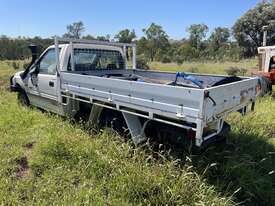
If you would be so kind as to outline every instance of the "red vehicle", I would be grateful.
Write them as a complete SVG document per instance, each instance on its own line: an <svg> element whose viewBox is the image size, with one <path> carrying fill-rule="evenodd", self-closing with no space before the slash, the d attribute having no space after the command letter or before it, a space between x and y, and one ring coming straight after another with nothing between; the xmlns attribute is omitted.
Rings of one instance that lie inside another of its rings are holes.
<svg viewBox="0 0 275 206"><path fill-rule="evenodd" d="M263 46L258 48L259 60L259 71L252 74L259 77L259 95L263 95L272 92L272 85L275 85L275 47L274 42L270 44L272 45L267 46L267 37L268 29L271 27L267 26L264 26L263 29L264 32L263 37ZM270 21L270 23L275 23L275 21ZM275 34L274 32L273 37L274 39Z"/></svg>

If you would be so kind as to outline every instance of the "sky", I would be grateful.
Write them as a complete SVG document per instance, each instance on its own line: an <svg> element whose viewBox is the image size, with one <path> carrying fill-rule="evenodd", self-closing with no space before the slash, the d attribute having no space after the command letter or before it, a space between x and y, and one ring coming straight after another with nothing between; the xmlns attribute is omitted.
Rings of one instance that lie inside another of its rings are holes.
<svg viewBox="0 0 275 206"><path fill-rule="evenodd" d="M190 25L196 23L203 23L208 25L210 31L217 26L231 27L238 18L248 10L254 7L261 0L107 0L43 0L0 0L0 35L4 34L11 37L23 36L30 37L38 36L43 37L50 37L56 35L60 36L66 32L66 26L72 22L83 21L85 28L85 34L90 34L94 36L105 35L110 34L112 38L119 31L126 28L134 29L139 37L142 36L142 29L147 27L153 22L162 26L171 39L181 39L187 36L186 28Z"/></svg>

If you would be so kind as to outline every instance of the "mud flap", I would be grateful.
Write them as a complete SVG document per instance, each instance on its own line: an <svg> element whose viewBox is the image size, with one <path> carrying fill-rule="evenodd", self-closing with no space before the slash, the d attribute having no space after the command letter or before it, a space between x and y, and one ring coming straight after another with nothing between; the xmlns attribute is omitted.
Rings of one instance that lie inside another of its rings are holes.
<svg viewBox="0 0 275 206"><path fill-rule="evenodd" d="M146 137L144 132L147 125L150 120L148 120L142 125L138 117L135 115L123 112L123 116L125 120L131 135L133 141L135 145L137 145L147 140L147 137Z"/></svg>
<svg viewBox="0 0 275 206"><path fill-rule="evenodd" d="M230 133L231 127L228 123L224 122L223 127L220 133L217 135L203 142L200 148L201 149L203 150L213 144L220 142L226 142L226 134Z"/></svg>
<svg viewBox="0 0 275 206"><path fill-rule="evenodd" d="M104 107L93 104L90 114L89 119L87 125L90 128L96 128L98 125L99 119L102 112L103 108Z"/></svg>

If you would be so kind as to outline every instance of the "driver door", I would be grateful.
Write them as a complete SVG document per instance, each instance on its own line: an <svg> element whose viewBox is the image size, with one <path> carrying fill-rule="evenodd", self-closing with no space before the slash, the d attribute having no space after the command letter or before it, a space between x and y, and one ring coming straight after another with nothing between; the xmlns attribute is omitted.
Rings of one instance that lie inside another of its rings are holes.
<svg viewBox="0 0 275 206"><path fill-rule="evenodd" d="M35 66L34 72L31 73L30 78L28 84L29 89L29 93L31 93L32 98L30 98L31 103L37 106L50 111L58 113L59 109L58 105L57 92L57 85L56 62L56 56L55 49L48 49L44 54L39 60Z"/></svg>

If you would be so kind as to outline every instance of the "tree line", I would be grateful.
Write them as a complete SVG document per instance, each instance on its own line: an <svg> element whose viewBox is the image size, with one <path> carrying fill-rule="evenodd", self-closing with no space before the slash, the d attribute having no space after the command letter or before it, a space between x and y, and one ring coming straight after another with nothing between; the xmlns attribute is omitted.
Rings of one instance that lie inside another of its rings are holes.
<svg viewBox="0 0 275 206"><path fill-rule="evenodd" d="M137 45L138 56L145 61L160 61L165 63L174 62L180 64L185 61L196 61L211 60L215 61L228 60L237 60L254 56L257 54L257 47L261 46L263 35L263 26L269 25L268 44L275 44L275 32L274 26L269 22L275 19L275 3L263 2L258 4L247 12L237 20L232 28L220 27L215 28L210 34L207 24L192 24L187 29L188 37L180 40L175 40L171 39L162 26L153 23L147 28L143 29L143 36L138 39L134 30L125 29L119 32L112 39L110 35L93 37L92 35L84 35L85 27L82 21L73 23L67 26L67 32L62 36L68 38L96 39L103 41L114 41L128 43L135 42ZM40 54L46 48L53 43L53 38L39 38L41 37L28 38L24 37L12 38L2 35L0 38L0 60L24 59L30 57L30 52L27 48L29 44L34 44L38 46Z"/></svg>

